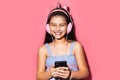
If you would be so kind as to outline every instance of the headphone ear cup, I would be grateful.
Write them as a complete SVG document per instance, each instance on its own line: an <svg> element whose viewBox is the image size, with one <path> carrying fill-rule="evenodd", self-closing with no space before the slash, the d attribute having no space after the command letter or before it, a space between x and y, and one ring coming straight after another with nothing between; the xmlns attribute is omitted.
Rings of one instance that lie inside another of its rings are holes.
<svg viewBox="0 0 120 80"><path fill-rule="evenodd" d="M67 29L67 33L68 35L71 31L72 29L72 25L71 21L68 25Z"/></svg>
<svg viewBox="0 0 120 80"><path fill-rule="evenodd" d="M50 35L50 28L49 24L46 24L46 30Z"/></svg>

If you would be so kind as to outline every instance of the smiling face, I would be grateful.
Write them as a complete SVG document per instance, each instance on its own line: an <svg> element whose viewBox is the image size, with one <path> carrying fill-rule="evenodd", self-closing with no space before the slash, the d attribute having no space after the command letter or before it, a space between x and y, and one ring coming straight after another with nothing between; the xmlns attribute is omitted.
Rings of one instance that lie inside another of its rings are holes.
<svg viewBox="0 0 120 80"><path fill-rule="evenodd" d="M54 39L60 39L64 37L67 32L67 22L65 18L65 17L58 15L54 16L53 16L50 21L49 26L50 24L50 30L51 34L56 38Z"/></svg>

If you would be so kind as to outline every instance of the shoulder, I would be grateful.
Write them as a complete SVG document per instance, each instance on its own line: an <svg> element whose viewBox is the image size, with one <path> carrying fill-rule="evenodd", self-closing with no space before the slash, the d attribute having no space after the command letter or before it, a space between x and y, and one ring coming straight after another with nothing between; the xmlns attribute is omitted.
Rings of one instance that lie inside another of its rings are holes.
<svg viewBox="0 0 120 80"><path fill-rule="evenodd" d="M82 42L76 41L74 43L74 50L75 54L83 52L83 47L81 43Z"/></svg>
<svg viewBox="0 0 120 80"><path fill-rule="evenodd" d="M41 55L46 55L47 52L46 45L44 44L42 45L38 48L38 54Z"/></svg>
<svg viewBox="0 0 120 80"><path fill-rule="evenodd" d="M75 49L80 48L82 48L82 46L81 42L77 41L74 41L74 47Z"/></svg>

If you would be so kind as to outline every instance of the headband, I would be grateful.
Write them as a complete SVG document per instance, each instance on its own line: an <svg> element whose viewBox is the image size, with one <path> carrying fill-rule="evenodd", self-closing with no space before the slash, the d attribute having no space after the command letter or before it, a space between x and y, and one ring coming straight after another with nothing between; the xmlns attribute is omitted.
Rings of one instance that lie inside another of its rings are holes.
<svg viewBox="0 0 120 80"><path fill-rule="evenodd" d="M52 13L57 12L58 12L58 11L63 13L69 18L72 23L73 23L72 19L67 6L64 5L62 8L59 2L57 6L57 7L51 10L49 14L48 13L48 18Z"/></svg>

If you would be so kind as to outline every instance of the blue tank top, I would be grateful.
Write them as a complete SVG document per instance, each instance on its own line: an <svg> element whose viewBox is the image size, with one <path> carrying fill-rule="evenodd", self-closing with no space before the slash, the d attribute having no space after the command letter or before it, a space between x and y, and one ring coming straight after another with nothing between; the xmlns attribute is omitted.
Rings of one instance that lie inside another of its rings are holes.
<svg viewBox="0 0 120 80"><path fill-rule="evenodd" d="M75 42L72 42L70 46L70 50L68 55L64 56L66 55L60 56L52 56L52 52L48 43L45 44L46 47L49 55L46 59L46 68L47 66L46 71L48 70L54 65L55 61L65 61L63 60L67 61L67 64L72 71L77 71L78 69L76 59L74 55L72 54L73 52Z"/></svg>

